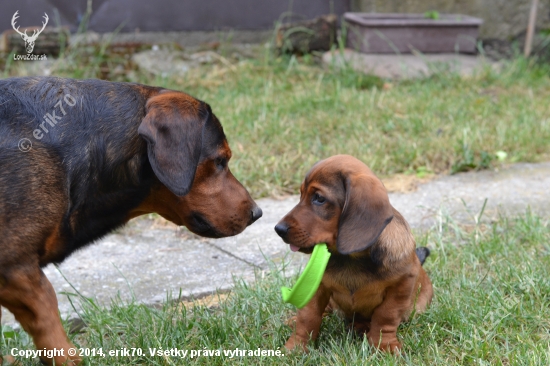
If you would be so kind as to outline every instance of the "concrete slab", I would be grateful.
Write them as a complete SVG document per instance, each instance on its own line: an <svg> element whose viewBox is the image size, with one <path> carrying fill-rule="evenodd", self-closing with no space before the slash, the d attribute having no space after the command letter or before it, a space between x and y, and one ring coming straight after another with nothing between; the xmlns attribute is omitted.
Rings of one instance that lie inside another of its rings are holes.
<svg viewBox="0 0 550 366"><path fill-rule="evenodd" d="M91 31L81 34L73 34L69 40L71 45L90 44L149 44L153 45L170 44L177 44L183 47L196 47L207 44L217 42L229 42L239 44L258 44L267 42L273 35L273 30L232 30L228 31L184 31L162 32L135 32L119 33L121 32L98 33Z"/></svg>
<svg viewBox="0 0 550 366"><path fill-rule="evenodd" d="M534 164L524 163L513 165L503 169L492 171L484 171L445 176L427 183L419 185L417 191L408 194L400 193L390 193L390 199L394 207L400 211L413 228L422 229L430 228L446 217L463 224L474 224L474 216L479 215L486 198L487 202L481 221L492 221L497 219L499 214L508 215L515 215L519 213L525 213L528 208L545 218L550 218L550 162L546 163Z"/></svg>
<svg viewBox="0 0 550 366"><path fill-rule="evenodd" d="M323 56L323 62L327 65L333 65L337 67L341 67L347 65L358 71L370 74L376 75L382 78L397 79L406 79L424 77L429 76L434 73L442 71L456 73L462 76L470 76L485 67L499 67L497 64L481 56L475 55L453 54L363 54L346 48L343 52L337 51L326 52Z"/></svg>
<svg viewBox="0 0 550 366"><path fill-rule="evenodd" d="M217 240L201 238L153 216L139 218L132 221L125 227L71 256L59 268L70 283L84 295L96 299L98 303L107 305L118 293L123 300L130 300L134 296L139 303L153 304L165 301L169 292L176 298L181 291L183 296L201 296L219 290L231 289L234 275L248 281L253 281L258 271L270 271L268 259L281 266L283 260L290 262L285 274L290 275L307 262L308 257L299 253L291 253L286 245L278 237L272 227L298 202L299 196L291 196L283 200L261 199L257 201L264 212L264 216L239 236ZM416 191L409 193L390 193L390 201L404 216L414 229L426 229L448 218L464 224L474 224L473 216L479 214L484 201L488 200L483 220L494 220L499 213L510 215L524 212L528 208L546 218L550 218L550 162L538 164L518 164L496 171L486 171L445 176L420 185ZM57 292L62 316L73 316L72 308L64 292L75 292L55 267L49 266L44 270ZM14 318L3 309L3 324L15 325Z"/></svg>

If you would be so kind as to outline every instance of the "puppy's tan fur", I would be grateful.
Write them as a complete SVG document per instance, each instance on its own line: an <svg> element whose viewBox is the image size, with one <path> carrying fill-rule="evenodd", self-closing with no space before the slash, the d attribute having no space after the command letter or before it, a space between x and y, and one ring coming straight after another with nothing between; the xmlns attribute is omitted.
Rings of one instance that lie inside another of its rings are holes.
<svg viewBox="0 0 550 366"><path fill-rule="evenodd" d="M406 220L390 204L387 192L382 183L365 164L351 156L337 155L315 164L302 182L300 202L276 225L276 230L286 243L304 253L311 253L314 244L326 243L332 254L320 286L313 298L304 308L298 310L294 332L286 343L285 348L305 347L308 341L318 336L323 314L327 310L339 309L358 332L366 335L371 345L392 353L402 349L396 333L399 323L408 319L413 309L418 313L423 312L431 301L433 294L432 284L415 251L416 244Z"/></svg>

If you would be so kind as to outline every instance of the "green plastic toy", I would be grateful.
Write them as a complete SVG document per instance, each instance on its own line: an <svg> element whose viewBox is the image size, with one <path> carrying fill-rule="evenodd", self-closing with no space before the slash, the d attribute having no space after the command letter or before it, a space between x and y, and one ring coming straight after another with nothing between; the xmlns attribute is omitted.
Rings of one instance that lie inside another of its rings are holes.
<svg viewBox="0 0 550 366"><path fill-rule="evenodd" d="M304 307L311 299L317 290L320 284L331 254L328 250L325 243L315 245L310 259L301 275L292 289L285 287L281 288L283 300L285 302L290 303L300 309Z"/></svg>

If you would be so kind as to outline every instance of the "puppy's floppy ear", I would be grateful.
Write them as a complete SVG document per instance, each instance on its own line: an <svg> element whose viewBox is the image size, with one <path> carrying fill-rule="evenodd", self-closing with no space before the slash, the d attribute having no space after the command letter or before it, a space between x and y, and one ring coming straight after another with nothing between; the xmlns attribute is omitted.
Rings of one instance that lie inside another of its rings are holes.
<svg viewBox="0 0 550 366"><path fill-rule="evenodd" d="M201 154L203 134L203 129L211 113L209 106L183 93L166 91L149 99L146 106L147 113L138 129L138 134L146 140L148 145L148 158L154 172L159 180L171 191L178 196L183 196L188 193L192 185Z"/></svg>
<svg viewBox="0 0 550 366"><path fill-rule="evenodd" d="M350 175L345 178L345 201L342 212L339 219L339 225L337 241L337 245L338 251L342 254L349 254L367 249L375 243L384 229L393 218L393 211L388 198L387 192L382 183L373 175L363 174Z"/></svg>

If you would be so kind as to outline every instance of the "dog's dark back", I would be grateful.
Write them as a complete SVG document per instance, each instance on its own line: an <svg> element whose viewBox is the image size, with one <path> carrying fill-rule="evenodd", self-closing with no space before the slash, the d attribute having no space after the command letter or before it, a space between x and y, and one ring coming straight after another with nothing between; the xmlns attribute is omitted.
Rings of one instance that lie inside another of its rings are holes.
<svg viewBox="0 0 550 366"><path fill-rule="evenodd" d="M145 106L148 95L159 89L134 84L105 82L100 80L77 80L48 77L0 79L0 219L0 248L4 245L4 238L36 239L41 233L25 232L24 226L27 221L51 216L56 212L65 212L64 219L52 218L52 222L64 222L65 226L59 229L66 240L65 248L54 261L60 261L77 248L104 235L111 230L124 223L128 210L135 206L146 196L155 177L148 162L146 142L137 135L138 126L145 115ZM53 125L45 120L48 115L56 117ZM28 148L32 144L29 150L21 150L21 140L26 138L23 147ZM44 183L49 187L45 194ZM61 211L58 206L64 206Z"/></svg>
<svg viewBox="0 0 550 366"><path fill-rule="evenodd" d="M54 358L41 357L47 363L76 365L82 358L69 352L74 347L68 340L59 318L55 292L41 268L50 263L59 263L77 249L96 240L135 217L150 213L155 213L202 236L216 238L236 235L262 216L262 212L243 185L232 175L228 165L231 151L221 125L208 104L183 92L129 83L115 83L97 80L77 80L54 78L14 78L0 81L0 306L8 309L32 337L37 349L58 350Z"/></svg>

